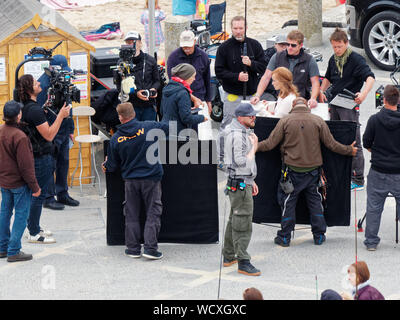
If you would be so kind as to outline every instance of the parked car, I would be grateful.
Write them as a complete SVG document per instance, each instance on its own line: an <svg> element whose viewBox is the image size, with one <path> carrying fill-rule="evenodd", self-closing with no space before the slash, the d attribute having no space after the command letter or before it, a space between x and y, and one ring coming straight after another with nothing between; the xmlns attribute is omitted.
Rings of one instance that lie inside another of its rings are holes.
<svg viewBox="0 0 400 320"><path fill-rule="evenodd" d="M355 47L364 48L367 55L375 65L384 70L394 70L396 63L396 59L400 54L400 0L346 0L346 15L348 30L350 37L350 44Z"/></svg>

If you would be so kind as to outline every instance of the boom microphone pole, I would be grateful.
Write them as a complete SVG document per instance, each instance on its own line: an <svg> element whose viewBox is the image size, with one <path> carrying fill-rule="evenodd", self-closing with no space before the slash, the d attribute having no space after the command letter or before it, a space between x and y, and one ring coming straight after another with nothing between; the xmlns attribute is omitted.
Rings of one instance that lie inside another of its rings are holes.
<svg viewBox="0 0 400 320"><path fill-rule="evenodd" d="M247 56L247 46L246 42L247 30L247 0L245 0L245 31L244 35L243 52L243 56ZM243 100L246 100L247 86L247 82L244 82L243 89ZM247 73L248 73L247 67L248 66L244 65L244 72Z"/></svg>

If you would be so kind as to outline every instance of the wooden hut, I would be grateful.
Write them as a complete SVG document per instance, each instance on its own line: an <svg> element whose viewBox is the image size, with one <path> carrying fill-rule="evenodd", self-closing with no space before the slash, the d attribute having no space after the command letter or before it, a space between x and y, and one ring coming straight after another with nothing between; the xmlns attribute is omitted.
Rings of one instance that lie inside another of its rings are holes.
<svg viewBox="0 0 400 320"><path fill-rule="evenodd" d="M70 66L74 69L86 69L87 74L80 78L78 83L81 90L81 105L90 105L90 52L96 49L86 41L75 28L68 23L58 12L43 5L38 0L0 0L0 115L2 120L4 103L13 98L13 92L15 85L15 71L19 63L26 59L28 52L34 47L53 48L60 40L64 41L52 54L61 54L67 57ZM90 146L83 146L84 176L91 176ZM39 74L41 66L37 64L25 65L19 70L19 77L26 73ZM75 167L79 149L76 142L70 153L70 176ZM89 121L80 121L80 134L89 134ZM82 181L87 184L90 181Z"/></svg>

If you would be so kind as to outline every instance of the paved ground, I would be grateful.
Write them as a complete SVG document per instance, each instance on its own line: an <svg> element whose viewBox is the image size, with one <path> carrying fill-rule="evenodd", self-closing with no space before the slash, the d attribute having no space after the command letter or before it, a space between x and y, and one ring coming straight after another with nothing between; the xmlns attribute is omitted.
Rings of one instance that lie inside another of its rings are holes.
<svg viewBox="0 0 400 320"><path fill-rule="evenodd" d="M238 274L235 266L223 269L219 288L220 256L221 244L197 245L175 244L161 244L160 249L166 257L159 261L133 260L124 256L124 246L106 246L106 199L92 187L85 187L83 197L75 186L71 191L71 195L82 203L78 208L67 208L60 212L44 209L41 221L43 226L53 231L57 240L57 244L47 245L30 244L23 238L23 250L33 254L34 259L29 262L11 264L0 260L0 299L105 299L188 300L229 299L241 299L243 290L248 287L258 287L266 299L280 300L317 299L322 290L329 288L341 291L346 289L346 266L355 261L355 236L357 236L358 258L367 262L370 268L372 283L389 299L400 299L398 263L400 248L395 242L395 204L392 198L387 200L380 229L381 243L377 252L367 252L362 243L364 233L355 233L354 226L328 228L326 244L317 247L313 244L311 232L306 226L297 226L298 230L290 248L277 247L273 242L277 228L253 224L253 235L249 250L253 262L262 272L261 277L248 277ZM377 77L377 83L361 108L361 123L365 126L368 117L376 111L374 107L374 92L380 83L390 83L388 72L378 70L371 64ZM352 222L364 214L367 192L361 191L352 196ZM322 52L325 60L319 65L323 74L331 53L328 38L334 29L324 29L324 45L314 49ZM219 175L220 198L220 240L224 229L226 200L223 195L223 177ZM340 8L328 12L324 20L336 21L342 18ZM366 173L369 169L369 152L364 152L366 159ZM277 33L271 32L265 38Z"/></svg>

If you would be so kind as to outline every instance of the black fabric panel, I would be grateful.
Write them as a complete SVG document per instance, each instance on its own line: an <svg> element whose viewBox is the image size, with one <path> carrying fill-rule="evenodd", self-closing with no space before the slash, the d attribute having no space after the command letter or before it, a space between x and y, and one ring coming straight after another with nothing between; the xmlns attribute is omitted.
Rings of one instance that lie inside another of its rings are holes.
<svg viewBox="0 0 400 320"><path fill-rule="evenodd" d="M195 150L197 153L194 158L197 158L198 164L163 164L164 174L162 182L162 195L163 211L161 221L161 228L159 236L159 242L184 243L196 243L200 244L215 243L219 241L218 210L217 168L214 161L215 151L215 141L202 141L200 145L198 142L191 142L183 147L189 150ZM107 245L125 245L125 220L123 215L124 185L120 173L106 173L107 187ZM174 157L169 155L169 142L160 142L160 158L173 161ZM141 218L142 230L144 229L145 215L143 211ZM211 151L204 159L200 158L206 154L204 147ZM184 142L178 142L178 151L182 148ZM186 153L190 157L190 151Z"/></svg>
<svg viewBox="0 0 400 320"><path fill-rule="evenodd" d="M351 202L350 198L351 168L352 157L338 154L331 151L322 145L323 167L328 181L327 200L327 204L325 214L326 221L328 226L349 226L350 222ZM258 174L256 179L260 192L258 196L254 197L254 207L253 222L258 223L280 223L281 219L281 210L277 200L277 191L280 174L281 164L282 165L279 145L275 149L269 152L257 152L256 157ZM326 121L334 138L339 142L345 144L350 144L355 140L356 130L356 123L348 121ZM256 125L254 131L261 141L267 138L275 127L279 119L267 118L257 118ZM296 208L296 223L301 224L310 224L309 212L306 203L305 197L301 193Z"/></svg>

